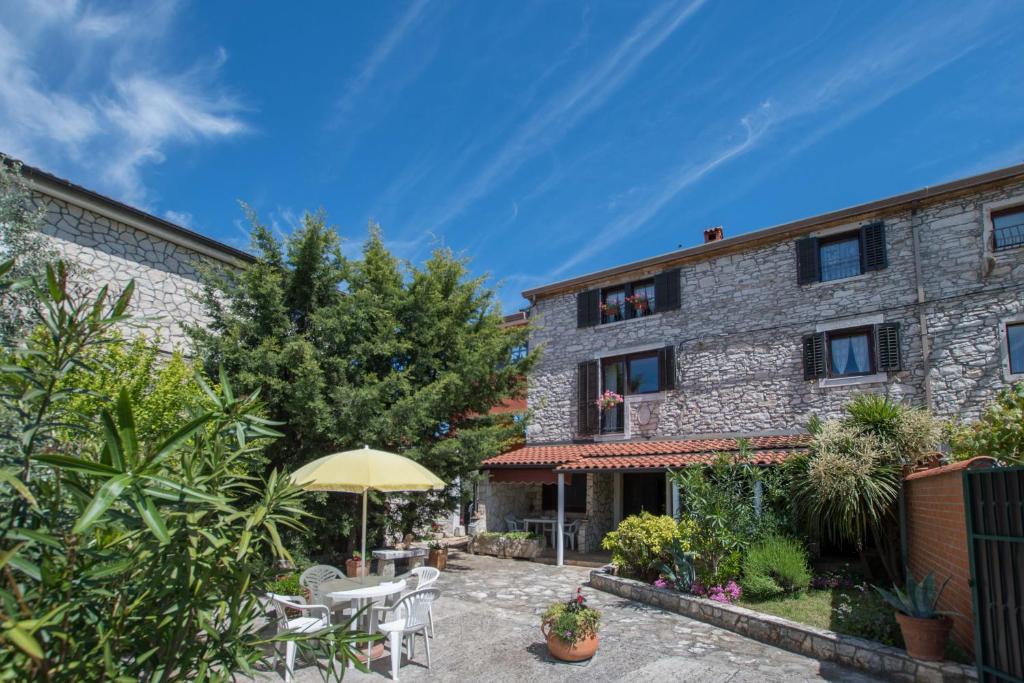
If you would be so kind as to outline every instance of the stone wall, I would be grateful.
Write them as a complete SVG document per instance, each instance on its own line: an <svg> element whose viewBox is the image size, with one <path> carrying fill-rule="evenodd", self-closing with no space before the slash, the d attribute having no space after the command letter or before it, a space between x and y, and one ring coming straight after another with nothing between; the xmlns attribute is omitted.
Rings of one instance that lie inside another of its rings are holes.
<svg viewBox="0 0 1024 683"><path fill-rule="evenodd" d="M986 249L989 210L1014 201L1024 202L1024 183L929 205L917 211L894 212L820 230L817 235L841 232L880 219L885 221L889 267L844 280L798 285L794 239L681 265L681 308L638 319L578 329L576 323L576 291L537 299L531 310L531 348L541 350L541 358L529 378L529 407L535 414L526 436L530 443L572 440L576 435L576 366L584 360L672 345L676 348L676 390L627 401L630 417L624 438L675 437L695 434L788 431L800 428L812 413L826 418L838 415L852 394L870 390L924 406L926 373L932 390L931 408L941 417L973 418L1012 379L1006 373L1002 321L1024 314L1024 248L993 254ZM900 323L903 371L852 386L834 386L835 382L804 380L801 359L801 337L823 325L866 320ZM920 319L923 311L931 341L928 362L924 359ZM914 230L919 234L922 279L917 283L914 258ZM918 304L918 283L924 291L925 305ZM609 287L625 280L621 278L604 283Z"/></svg>
<svg viewBox="0 0 1024 683"><path fill-rule="evenodd" d="M609 473L589 473L587 477L587 520L584 538L580 540L580 552L595 552L601 550L601 542L606 534L613 529L613 511L614 505L613 482L613 475Z"/></svg>
<svg viewBox="0 0 1024 683"><path fill-rule="evenodd" d="M541 507L542 488L540 484L512 483L493 483L485 472L479 482L477 493L477 500L486 506L487 520L487 531L506 531L505 516L510 514L520 518L532 510L537 515Z"/></svg>
<svg viewBox="0 0 1024 683"><path fill-rule="evenodd" d="M34 193L33 200L45 209L43 232L51 238L56 249L64 256L78 263L84 270L82 280L97 287L107 283L116 292L121 291L132 278L136 281L131 310L135 315L152 317L144 326L149 333L158 335L164 350L187 345L188 339L184 329L184 324L204 324L206 319L195 297L200 291L200 264L214 264L213 259L104 216L48 195Z"/></svg>

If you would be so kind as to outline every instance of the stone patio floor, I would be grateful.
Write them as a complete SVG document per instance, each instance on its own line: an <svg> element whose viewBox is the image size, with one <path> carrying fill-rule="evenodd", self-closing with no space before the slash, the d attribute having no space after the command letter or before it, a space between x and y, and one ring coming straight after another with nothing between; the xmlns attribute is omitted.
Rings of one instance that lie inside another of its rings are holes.
<svg viewBox="0 0 1024 683"><path fill-rule="evenodd" d="M698 681L702 683L790 681L843 681L862 682L879 680L864 674L775 648L704 623L588 588L589 568L560 567L453 552L437 584L444 593L434 608L436 634L431 643L433 667L428 671L421 639L412 663L403 656L400 681ZM551 659L539 629L539 615L550 602L568 599L581 584L590 605L603 611L599 653L585 665L562 664ZM390 658L375 661L369 674L351 670L346 672L345 681L390 681ZM296 683L309 683L323 679L311 662L296 662ZM260 676L261 681L281 680L279 676L269 673Z"/></svg>

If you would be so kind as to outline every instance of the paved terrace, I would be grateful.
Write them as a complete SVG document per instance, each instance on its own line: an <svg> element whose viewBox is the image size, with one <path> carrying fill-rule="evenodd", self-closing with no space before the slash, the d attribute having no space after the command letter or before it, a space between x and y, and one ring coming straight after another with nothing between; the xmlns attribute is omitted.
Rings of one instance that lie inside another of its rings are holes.
<svg viewBox="0 0 1024 683"><path fill-rule="evenodd" d="M437 585L444 593L434 608L436 635L432 642L433 669L427 669L421 640L412 663L403 658L399 681L483 681L494 682L568 680L572 681L688 681L738 683L780 681L850 681L856 683L877 680L862 674L772 647L707 624L588 588L589 568L566 566L561 568L529 562L453 553ZM558 663L549 658L539 627L539 615L550 602L568 599L581 583L590 605L602 610L601 646L595 658L584 666ZM347 671L345 681L390 681L390 660L387 656L373 663L371 674ZM310 662L297 661L295 683L322 681L321 674ZM272 674L260 680L281 680Z"/></svg>

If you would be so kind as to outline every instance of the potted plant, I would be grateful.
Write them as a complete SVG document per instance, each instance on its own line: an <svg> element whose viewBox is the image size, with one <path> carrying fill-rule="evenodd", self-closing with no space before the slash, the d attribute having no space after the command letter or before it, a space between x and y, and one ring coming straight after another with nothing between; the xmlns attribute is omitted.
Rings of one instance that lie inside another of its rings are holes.
<svg viewBox="0 0 1024 683"><path fill-rule="evenodd" d="M637 294L626 298L626 301L630 303L633 309L641 316L647 315L650 311L650 302L646 295Z"/></svg>
<svg viewBox="0 0 1024 683"><path fill-rule="evenodd" d="M622 311L622 303L613 301L614 302L600 302L600 309L603 315L609 318L618 317Z"/></svg>
<svg viewBox="0 0 1024 683"><path fill-rule="evenodd" d="M941 612L936 610L936 605L949 579L936 589L935 573L929 573L922 583L917 583L908 568L906 584L903 590L894 586L892 591L875 586L878 593L892 606L897 610L896 618L900 626L908 655L916 659L932 661L938 661L944 658L945 647L952 624L951 616L955 612Z"/></svg>
<svg viewBox="0 0 1024 683"><path fill-rule="evenodd" d="M357 551L353 551L352 558L346 560L346 575L350 577L367 576L368 574L367 567L363 560L361 552Z"/></svg>
<svg viewBox="0 0 1024 683"><path fill-rule="evenodd" d="M445 544L438 540L433 540L428 545L429 551L427 561L428 566L436 568L441 571L445 570L448 554L448 548Z"/></svg>
<svg viewBox="0 0 1024 683"><path fill-rule="evenodd" d="M542 615L541 630L546 639L549 651L558 660L574 662L586 660L594 656L598 648L598 631L600 623L600 612L588 606L579 587L575 596L568 601L553 604Z"/></svg>
<svg viewBox="0 0 1024 683"><path fill-rule="evenodd" d="M596 403L601 410L608 410L613 409L622 403L623 403L623 396L610 390L605 390L601 396L597 399Z"/></svg>

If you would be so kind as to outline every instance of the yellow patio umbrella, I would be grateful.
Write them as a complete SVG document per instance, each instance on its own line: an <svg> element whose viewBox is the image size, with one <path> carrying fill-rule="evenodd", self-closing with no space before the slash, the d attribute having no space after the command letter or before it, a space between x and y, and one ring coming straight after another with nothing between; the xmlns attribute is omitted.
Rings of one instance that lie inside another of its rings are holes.
<svg viewBox="0 0 1024 683"><path fill-rule="evenodd" d="M367 495L370 489L386 492L443 490L447 484L417 462L400 455L363 446L365 448L336 453L322 457L303 466L291 474L292 481L303 489L311 491L336 491L362 494L362 558L368 568L369 563L366 557Z"/></svg>

